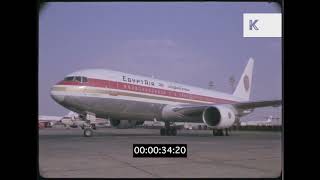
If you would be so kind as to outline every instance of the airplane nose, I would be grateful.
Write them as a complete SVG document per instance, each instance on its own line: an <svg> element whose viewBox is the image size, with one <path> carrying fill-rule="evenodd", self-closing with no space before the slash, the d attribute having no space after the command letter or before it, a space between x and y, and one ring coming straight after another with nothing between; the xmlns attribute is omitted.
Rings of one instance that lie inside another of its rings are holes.
<svg viewBox="0 0 320 180"><path fill-rule="evenodd" d="M52 88L50 94L53 100L54 99L57 103L61 104L64 100L64 95L58 94L55 90L54 92L54 88Z"/></svg>
<svg viewBox="0 0 320 180"><path fill-rule="evenodd" d="M51 96L56 102L61 103L64 101L64 96L62 95L55 95L51 94Z"/></svg>

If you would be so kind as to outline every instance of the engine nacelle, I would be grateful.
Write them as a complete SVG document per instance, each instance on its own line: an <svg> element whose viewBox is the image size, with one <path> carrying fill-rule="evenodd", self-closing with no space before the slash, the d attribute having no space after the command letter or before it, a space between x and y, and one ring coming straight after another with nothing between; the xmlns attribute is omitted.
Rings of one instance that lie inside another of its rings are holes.
<svg viewBox="0 0 320 180"><path fill-rule="evenodd" d="M185 106L185 109L181 108L181 110L177 111L173 110L177 107L174 105L168 105L163 108L162 113L162 119L166 121L181 122L192 122L197 123L204 122L208 127L213 128L227 128L231 126L232 126L236 119L235 115L236 113L234 112L236 112L232 106L225 105L209 106L201 106L197 107L189 106Z"/></svg>
<svg viewBox="0 0 320 180"><path fill-rule="evenodd" d="M227 128L233 125L236 119L234 110L232 107L222 106L210 106L205 109L202 114L202 119L205 124L207 124L208 127L215 128Z"/></svg>
<svg viewBox="0 0 320 180"><path fill-rule="evenodd" d="M116 120L112 119L111 118L110 123L112 127L116 127L120 124L120 120Z"/></svg>

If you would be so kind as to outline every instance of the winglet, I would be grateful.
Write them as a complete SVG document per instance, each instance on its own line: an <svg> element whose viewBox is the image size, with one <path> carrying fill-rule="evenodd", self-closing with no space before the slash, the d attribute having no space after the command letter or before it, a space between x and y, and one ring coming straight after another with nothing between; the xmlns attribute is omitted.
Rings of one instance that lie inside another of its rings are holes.
<svg viewBox="0 0 320 180"><path fill-rule="evenodd" d="M249 101L252 84L252 75L254 63L254 59L252 58L250 58L247 64L235 90L233 94L235 96L243 99L247 101Z"/></svg>

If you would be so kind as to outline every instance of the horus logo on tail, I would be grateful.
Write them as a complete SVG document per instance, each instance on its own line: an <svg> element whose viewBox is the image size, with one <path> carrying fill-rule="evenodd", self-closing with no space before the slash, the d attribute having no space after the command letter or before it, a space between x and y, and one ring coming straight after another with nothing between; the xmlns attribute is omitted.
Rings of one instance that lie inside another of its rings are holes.
<svg viewBox="0 0 320 180"><path fill-rule="evenodd" d="M236 88L233 94L235 96L241 98L245 101L249 101L251 89L252 74L253 70L254 62L253 58L250 58L243 72Z"/></svg>

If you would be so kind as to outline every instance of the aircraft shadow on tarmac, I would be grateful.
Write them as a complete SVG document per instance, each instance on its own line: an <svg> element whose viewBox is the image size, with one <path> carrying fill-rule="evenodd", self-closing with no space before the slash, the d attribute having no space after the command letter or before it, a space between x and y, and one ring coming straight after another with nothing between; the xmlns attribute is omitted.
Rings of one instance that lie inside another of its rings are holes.
<svg viewBox="0 0 320 180"><path fill-rule="evenodd" d="M102 130L96 131L92 137L83 137L83 132L81 131L76 131L72 130L74 131L66 131L60 132L62 131L55 133L53 132L49 134L43 134L39 133L39 138L46 137L44 138L55 137L66 137L64 138L73 137L81 137L91 139L91 138L100 137L158 137L165 138L186 137L216 137L214 136L213 136L211 131L202 132L198 131L185 131L179 132L178 130L178 134L175 136L161 136L158 131L151 132L145 133L147 132L137 132L133 133L124 131L118 132L113 132ZM231 132L228 137L233 136L234 136ZM220 137L227 137L225 136L216 136L217 138ZM239 134L236 135L239 136Z"/></svg>

